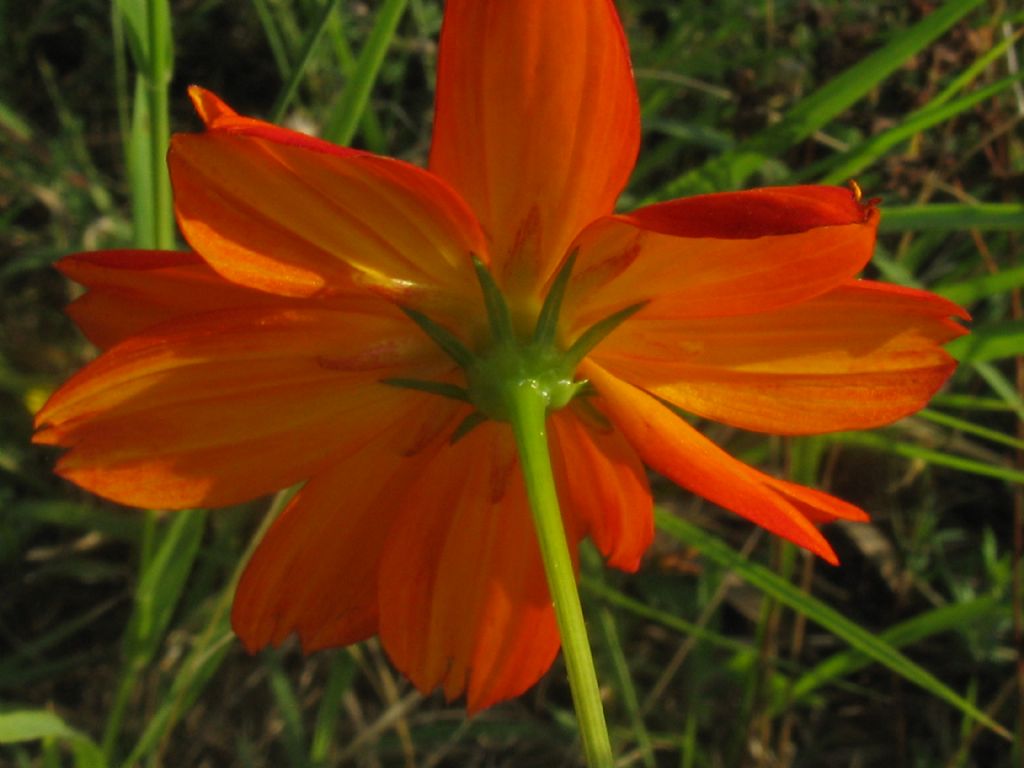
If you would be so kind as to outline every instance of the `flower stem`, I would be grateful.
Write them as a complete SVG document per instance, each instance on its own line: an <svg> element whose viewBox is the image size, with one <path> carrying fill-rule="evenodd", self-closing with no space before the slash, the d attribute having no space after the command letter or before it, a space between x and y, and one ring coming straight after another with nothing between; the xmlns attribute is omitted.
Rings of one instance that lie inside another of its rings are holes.
<svg viewBox="0 0 1024 768"><path fill-rule="evenodd" d="M612 753L576 582L575 573L560 511L546 434L547 395L533 381L512 382L506 394L510 420L514 433L548 583L554 606L580 731L587 763L592 768L610 768L613 764Z"/></svg>

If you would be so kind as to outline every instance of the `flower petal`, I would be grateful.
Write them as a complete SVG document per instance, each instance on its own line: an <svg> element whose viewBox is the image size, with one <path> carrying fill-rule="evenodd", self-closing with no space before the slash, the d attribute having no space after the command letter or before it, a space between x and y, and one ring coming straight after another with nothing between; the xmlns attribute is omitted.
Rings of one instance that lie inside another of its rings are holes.
<svg viewBox="0 0 1024 768"><path fill-rule="evenodd" d="M625 571L634 572L639 568L641 558L653 539L654 529L652 499L644 468L636 453L620 432L610 425L599 423L600 414L588 420L568 408L551 413L549 424L552 457L563 506L572 517L580 521L610 565Z"/></svg>
<svg viewBox="0 0 1024 768"><path fill-rule="evenodd" d="M442 287L457 293L475 289L470 254L488 258L483 237L471 211L444 181L428 172L397 160L340 148L290 131L218 111L201 90L192 93L210 126L203 134L179 134L172 138L169 163L179 224L187 241L217 271L233 282L292 297L370 289L398 294Z"/></svg>
<svg viewBox="0 0 1024 768"><path fill-rule="evenodd" d="M267 645L278 645L293 632L298 632L304 652L356 642L377 633L378 617L377 576L381 555L402 495L451 429L455 403L426 409L417 401L415 411L399 411L388 415L392 424L352 454L351 447L331 457L274 522L258 546L239 581L232 610L232 627L251 653Z"/></svg>
<svg viewBox="0 0 1024 768"><path fill-rule="evenodd" d="M754 315L692 319L661 317L646 311L634 316L594 351L594 359L608 371L690 412L746 429L787 434L805 434L876 427L920 410L955 369L955 360L940 346L966 332L951 316L966 317L961 308L931 293L859 280L805 302Z"/></svg>
<svg viewBox="0 0 1024 768"><path fill-rule="evenodd" d="M617 378L590 361L585 361L580 371L598 390L604 410L633 446L647 465L679 485L813 552L832 564L837 564L837 559L831 547L805 515L784 494L778 493L774 480L733 458L648 394Z"/></svg>
<svg viewBox="0 0 1024 768"><path fill-rule="evenodd" d="M489 239L495 271L503 285L515 295L535 291L558 264L574 236L592 219L610 212L633 167L639 143L639 107L625 37L611 0L448 0L441 37L435 123L430 168L451 183L474 209Z"/></svg>
<svg viewBox="0 0 1024 768"><path fill-rule="evenodd" d="M763 482L774 490L780 493L808 519L815 524L824 524L841 520L856 522L867 522L870 518L865 512L856 506L824 492L769 476L763 476Z"/></svg>
<svg viewBox="0 0 1024 768"><path fill-rule="evenodd" d="M453 445L442 450L424 470L409 492L387 542L380 570L380 638L395 665L424 693L440 685L450 700L465 691L471 713L526 690L550 667L560 645L557 628L511 434L508 426L487 422Z"/></svg>
<svg viewBox="0 0 1024 768"><path fill-rule="evenodd" d="M399 311L381 300L351 301L345 310L248 308L185 317L160 324L113 347L85 368L54 394L38 415L36 441L71 448L57 464L57 472L95 493L130 505L168 508L231 504L288 486L309 477L332 451L365 442L392 411L415 399L431 397L377 383L388 376L437 376L451 367L438 350Z"/></svg>
<svg viewBox="0 0 1024 768"><path fill-rule="evenodd" d="M579 254L565 304L575 312L567 327L579 331L620 309L641 302L650 302L649 310L678 317L718 317L761 312L810 298L828 291L855 275L872 256L878 217L876 209L862 205L849 189L834 187L807 186L697 196L646 207L627 215L605 217L594 222L578 239Z"/></svg>
<svg viewBox="0 0 1024 768"><path fill-rule="evenodd" d="M72 302L67 311L89 340L101 348L106 348L157 323L179 316L229 308L256 306L284 306L289 299L252 289L227 281L208 266L197 254L185 252L133 250L114 250L74 254L61 259L55 266L68 278L88 288L88 292Z"/></svg>

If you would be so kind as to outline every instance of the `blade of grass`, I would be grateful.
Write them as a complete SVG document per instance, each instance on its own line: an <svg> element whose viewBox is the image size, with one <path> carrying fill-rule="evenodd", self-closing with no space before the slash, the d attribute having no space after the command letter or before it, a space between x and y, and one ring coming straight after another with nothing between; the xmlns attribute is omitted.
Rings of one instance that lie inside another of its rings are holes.
<svg viewBox="0 0 1024 768"><path fill-rule="evenodd" d="M266 531L294 493L293 489L277 494L229 580L220 593L213 598L210 617L203 632L179 667L158 709L146 724L142 734L127 757L121 764L123 768L132 768L161 747L182 715L199 696L234 644L234 636L230 624L230 607L237 584L248 561Z"/></svg>
<svg viewBox="0 0 1024 768"><path fill-rule="evenodd" d="M133 516L111 511L105 508L84 503L53 499L37 499L17 502L11 505L12 512L20 519L29 520L73 529L97 531L112 538L137 544L141 542L143 523L139 516Z"/></svg>
<svg viewBox="0 0 1024 768"><path fill-rule="evenodd" d="M32 138L32 129L28 122L24 119L8 104L4 100L0 100L0 129L8 132L14 140L21 142L29 142Z"/></svg>
<svg viewBox="0 0 1024 768"><path fill-rule="evenodd" d="M976 205L953 203L933 203L922 205L884 207L879 226L881 232L902 232L927 230L942 231L962 231L968 229L995 231L1018 231L1024 229L1024 203L985 203Z"/></svg>
<svg viewBox="0 0 1024 768"><path fill-rule="evenodd" d="M917 685L1008 740L1012 738L1007 730L935 677L887 643L764 567L747 560L725 543L703 530L658 508L656 512L656 521L659 529L681 542L697 549L704 556L732 570L749 583L793 609L846 642L851 646L910 682Z"/></svg>
<svg viewBox="0 0 1024 768"><path fill-rule="evenodd" d="M637 616L654 622L685 635L694 637L711 645L740 654L754 657L758 654L756 648L746 643L732 639L680 618L674 614L664 611L632 598L617 590L611 588L588 577L583 577L580 584L585 591L592 594L608 604L625 610Z"/></svg>
<svg viewBox="0 0 1024 768"><path fill-rule="evenodd" d="M987 274L972 278L949 283L941 284L933 288L935 292L956 303L963 305L970 304L984 298L1017 289L1024 285L1024 267L1012 267L993 274Z"/></svg>
<svg viewBox="0 0 1024 768"><path fill-rule="evenodd" d="M767 159L778 157L783 152L811 135L866 95L913 56L921 51L979 4L982 0L958 0L946 3L911 27L898 33L882 48L853 66L796 104L776 123L727 152L669 182L648 198L648 202L689 194L741 188L754 175Z"/></svg>
<svg viewBox="0 0 1024 768"><path fill-rule="evenodd" d="M1004 374L988 362L975 362L971 364L974 371L985 380L994 393L1004 401L1010 409L1014 411L1020 419L1024 421L1024 399L1016 387L1007 378Z"/></svg>
<svg viewBox="0 0 1024 768"><path fill-rule="evenodd" d="M999 431L979 426L968 420L955 417L929 408L918 412L917 417L942 425L963 433L973 435L986 440L1010 447L1024 449L1024 440L1016 438Z"/></svg>
<svg viewBox="0 0 1024 768"><path fill-rule="evenodd" d="M918 460L928 464L945 467L981 476L992 477L1014 483L1024 483L1024 472L1007 466L997 466L984 462L966 458L909 442L898 440L882 432L851 432L830 435L826 438L837 443L859 446L881 451L905 458Z"/></svg>
<svg viewBox="0 0 1024 768"><path fill-rule="evenodd" d="M309 759L310 763L316 766L325 766L331 763L331 754L335 730L341 711L342 695L350 688L355 676L356 666L351 654L346 651L338 651L332 659L317 715L310 746Z"/></svg>
<svg viewBox="0 0 1024 768"><path fill-rule="evenodd" d="M1002 400L995 398L953 393L941 393L932 398L932 405L975 411L1000 412L1013 411L1012 407Z"/></svg>
<svg viewBox="0 0 1024 768"><path fill-rule="evenodd" d="M614 615L606 604L598 610L598 622L599 636L604 647L606 657L610 660L622 704L625 709L630 722L633 737L636 742L640 761L648 768L655 768L655 758L650 737L645 724L638 697L632 679L628 663L619 638L619 632ZM603 565L600 555L591 547L586 547L581 550L584 566L596 582L603 583ZM622 754L622 748L616 748L615 753Z"/></svg>
<svg viewBox="0 0 1024 768"><path fill-rule="evenodd" d="M309 765L305 747L305 731L303 724L301 707L289 680L283 669L276 649L272 649L263 655L263 661L268 673L269 684L277 710L283 721L282 743L287 757L287 764L296 768L305 768Z"/></svg>
<svg viewBox="0 0 1024 768"><path fill-rule="evenodd" d="M963 336L947 344L946 348L959 362L986 362L1024 354L1024 321L1016 320L1005 320L992 323L973 326L969 335Z"/></svg>
<svg viewBox="0 0 1024 768"><path fill-rule="evenodd" d="M149 558L135 592L134 609L123 639L124 662L105 728L102 742L104 754L108 761L113 761L125 711L137 683L137 679L155 654L175 611L199 548L205 525L205 512L193 510L175 513L167 529L154 549L153 556Z"/></svg>
<svg viewBox="0 0 1024 768"><path fill-rule="evenodd" d="M332 16L328 31L337 64L346 82L350 82L355 76L357 61L339 20L341 13ZM384 133L376 114L371 110L364 110L359 125L359 134L366 147L372 152L380 154L386 154L388 149Z"/></svg>
<svg viewBox="0 0 1024 768"><path fill-rule="evenodd" d="M303 41L299 56L288 78L271 111L270 122L276 123L280 122L284 115L304 74L313 52L322 37L331 16L338 6L338 0L326 0L320 15L314 24L308 29Z"/></svg>
<svg viewBox="0 0 1024 768"><path fill-rule="evenodd" d="M35 637L25 644L19 644L15 651L7 653L0 663L0 689L11 689L24 684L26 673L40 672L40 677L45 676L45 664L40 665L39 661L44 658L45 652L74 636L87 627L93 625L120 602L117 597L93 606L80 614L74 616L41 636Z"/></svg>
<svg viewBox="0 0 1024 768"><path fill-rule="evenodd" d="M857 144L853 149L836 158L830 159L828 172L819 178L821 184L840 184L853 177L885 155L889 150L919 133L952 118L976 105L992 98L1024 78L1024 73L1002 79L961 98L945 103L930 103L925 107L906 116L900 124ZM809 173L797 175L798 179L808 177Z"/></svg>
<svg viewBox="0 0 1024 768"><path fill-rule="evenodd" d="M128 140L127 156L135 227L135 239L137 247L168 249L173 248L175 235L170 183L165 161L169 138L168 90L173 72L173 49L169 0L116 0L124 19L129 45L136 69L132 122Z"/></svg>
<svg viewBox="0 0 1024 768"><path fill-rule="evenodd" d="M335 104L328 116L324 126L323 135L327 140L343 145L349 144L369 101L370 93L378 75L386 53L394 37L399 22L405 10L408 0L386 0L379 10L371 33L359 55L353 77L346 86L339 101Z"/></svg>
<svg viewBox="0 0 1024 768"><path fill-rule="evenodd" d="M900 623L879 634L878 638L895 648L900 648L940 633L954 631L999 617L1009 618L1010 610L1006 600L993 596L976 599L966 603L942 606ZM790 695L791 701L800 701L824 685L852 674L872 663L872 658L857 650L848 649L827 658L805 673L793 683ZM784 706L784 702L779 701L775 704L777 710Z"/></svg>
<svg viewBox="0 0 1024 768"><path fill-rule="evenodd" d="M286 79L292 70L289 60L288 51L278 27L277 23L268 5L267 0L251 0L261 25L277 69L282 79Z"/></svg>
<svg viewBox="0 0 1024 768"><path fill-rule="evenodd" d="M107 764L98 746L86 735L70 726L55 713L45 710L19 709L0 713L0 744L13 744L34 741L58 739L69 743L75 756L75 763L78 768L104 768Z"/></svg>

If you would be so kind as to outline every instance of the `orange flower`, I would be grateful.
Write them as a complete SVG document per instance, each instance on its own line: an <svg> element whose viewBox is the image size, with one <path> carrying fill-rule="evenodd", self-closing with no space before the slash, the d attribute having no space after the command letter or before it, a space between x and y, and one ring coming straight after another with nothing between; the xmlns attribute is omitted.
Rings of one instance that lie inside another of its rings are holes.
<svg viewBox="0 0 1024 768"><path fill-rule="evenodd" d="M558 319L555 351L565 351L590 328L621 311L620 324L569 373L591 385L547 420L559 493L572 547L589 535L613 567L635 571L652 537L651 497L643 465L835 563L816 525L836 519L864 520L862 511L829 495L770 477L731 458L672 411L670 406L742 428L791 435L883 425L921 408L954 369L941 344L961 334L961 309L928 293L853 279L871 256L879 213L846 188L799 187L703 196L612 214L640 144L638 103L624 37L611 0L448 0L441 42L436 119L429 170L331 144L236 114L206 90L190 91L207 130L173 138L169 159L179 225L193 252L115 251L69 256L58 266L90 290L69 311L103 353L55 394L38 416L38 442L68 447L56 471L84 488L127 505L164 508L228 505L305 482L259 546L238 587L233 626L250 651L298 634L306 651L378 636L395 664L424 692L441 685L449 698L465 693L472 711L522 692L549 667L560 645L510 428L493 418L450 440L474 407L458 398L472 382L421 326L443 327L474 355L485 355L493 338L471 255L486 265L507 300L517 334L529 335L557 276L569 277ZM418 381L454 398L411 388Z"/></svg>

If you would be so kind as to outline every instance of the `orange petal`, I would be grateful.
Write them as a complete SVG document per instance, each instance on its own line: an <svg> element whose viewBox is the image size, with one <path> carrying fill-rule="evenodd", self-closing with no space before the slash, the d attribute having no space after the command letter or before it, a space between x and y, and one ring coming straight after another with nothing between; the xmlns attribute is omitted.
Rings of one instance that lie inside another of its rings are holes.
<svg viewBox="0 0 1024 768"><path fill-rule="evenodd" d="M761 312L820 295L854 276L872 256L878 215L873 208L861 206L849 189L833 187L793 187L699 196L642 208L628 215L606 217L595 222L578 238L579 255L565 305L575 312L567 327L579 331L619 309L647 300L652 311L677 317L716 317Z"/></svg>
<svg viewBox="0 0 1024 768"><path fill-rule="evenodd" d="M563 506L572 517L580 521L610 565L625 571L634 572L639 568L641 558L651 543L654 531L652 498L643 466L632 447L614 427L598 423L596 419L587 421L570 408L553 412L549 420L552 457Z"/></svg>
<svg viewBox="0 0 1024 768"><path fill-rule="evenodd" d="M780 493L806 517L815 524L823 524L840 520L859 522L867 522L870 518L862 509L824 492L768 476L763 476L763 482L774 490Z"/></svg>
<svg viewBox="0 0 1024 768"><path fill-rule="evenodd" d="M804 434L876 427L921 409L954 370L955 362L940 345L966 332L949 316L966 317L960 308L944 299L922 291L858 280L805 302L754 315L685 319L643 311L629 320L595 350L594 359L608 371L688 411L742 428L785 434Z"/></svg>
<svg viewBox="0 0 1024 768"><path fill-rule="evenodd" d="M449 700L466 692L468 710L474 712L527 690L550 667L560 645L557 628L510 429L489 421L437 455L412 486L386 544L380 571L380 638L392 661L424 693L442 685Z"/></svg>
<svg viewBox="0 0 1024 768"><path fill-rule="evenodd" d="M833 564L838 562L833 550L815 527L786 496L778 492L772 479L733 458L648 394L617 378L590 361L585 361L580 373L591 381L600 394L603 408L617 427L632 444L647 465L679 485L811 551Z"/></svg>
<svg viewBox="0 0 1024 768"><path fill-rule="evenodd" d="M88 288L88 292L77 299L68 307L68 312L89 340L101 348L106 348L159 322L183 315L236 307L284 305L287 299L229 282L216 273L197 254L185 252L129 250L115 250L74 254L61 259L55 266L68 278Z"/></svg>
<svg viewBox="0 0 1024 768"><path fill-rule="evenodd" d="M633 167L639 143L639 109L625 37L611 0L448 0L440 44L435 125L430 168L450 182L471 205L486 231L499 280L515 295L535 291L558 264L574 236L592 219L610 212Z"/></svg>
<svg viewBox="0 0 1024 768"><path fill-rule="evenodd" d="M486 258L485 242L472 213L445 182L428 172L397 160L338 148L291 131L218 112L199 91L200 110L210 118L209 128L202 134L178 134L172 140L169 163L179 224L188 243L217 271L234 282L286 296L307 296L369 288L395 294L441 288L468 293L475 289L470 253Z"/></svg>
<svg viewBox="0 0 1024 768"><path fill-rule="evenodd" d="M377 576L381 555L402 495L438 447L438 438L450 432L454 404L438 403L435 408L390 413L391 425L353 454L349 449L330 458L275 521L258 546L239 583L232 611L232 627L251 653L267 645L278 645L292 633L298 632L305 653L327 647L348 645L376 634L378 610ZM427 436L426 445L418 445L423 435Z"/></svg>
<svg viewBox="0 0 1024 768"><path fill-rule="evenodd" d="M393 410L410 401L431 397L377 383L387 376L437 376L450 367L436 348L399 311L382 301L352 302L346 310L246 308L185 317L160 324L113 347L81 371L55 393L37 416L37 441L71 448L56 465L60 474L95 493L130 505L171 508L225 505L264 494L308 478L331 452L366 441Z"/></svg>

